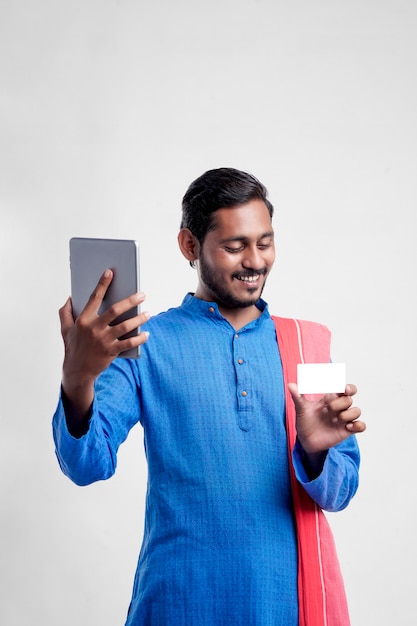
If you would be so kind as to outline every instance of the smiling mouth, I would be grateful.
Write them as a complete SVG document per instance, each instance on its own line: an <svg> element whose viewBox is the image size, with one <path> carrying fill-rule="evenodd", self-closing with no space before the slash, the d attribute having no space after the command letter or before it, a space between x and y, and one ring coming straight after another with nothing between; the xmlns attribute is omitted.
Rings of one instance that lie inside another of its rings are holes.
<svg viewBox="0 0 417 626"><path fill-rule="evenodd" d="M236 279L243 282L248 283L248 284L257 282L261 276L261 274L256 274L248 276L240 275L235 276Z"/></svg>

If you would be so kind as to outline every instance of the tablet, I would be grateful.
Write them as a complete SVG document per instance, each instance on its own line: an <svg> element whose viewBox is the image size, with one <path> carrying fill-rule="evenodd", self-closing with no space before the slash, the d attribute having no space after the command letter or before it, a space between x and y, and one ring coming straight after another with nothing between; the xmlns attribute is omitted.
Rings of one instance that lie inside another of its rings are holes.
<svg viewBox="0 0 417 626"><path fill-rule="evenodd" d="M77 318L84 308L104 271L108 268L113 271L113 278L99 310L99 314L103 313L111 305L139 291L139 250L138 243L133 240L103 239L74 237L70 239L69 246L70 252L71 290L72 305L74 317ZM139 304L115 320L114 325L136 315L140 312ZM137 358L141 355L139 346L121 353L120 357ZM122 337L124 338L136 335L141 331L139 327Z"/></svg>

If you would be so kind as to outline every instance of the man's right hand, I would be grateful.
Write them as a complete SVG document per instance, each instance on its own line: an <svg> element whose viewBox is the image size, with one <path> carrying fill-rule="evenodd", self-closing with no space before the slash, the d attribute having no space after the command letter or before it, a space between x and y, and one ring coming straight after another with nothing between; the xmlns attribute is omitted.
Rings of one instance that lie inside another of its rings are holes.
<svg viewBox="0 0 417 626"><path fill-rule="evenodd" d="M75 322L70 297L59 311L61 330L65 348L63 367L62 384L66 406L69 410L71 422L79 423L84 421L88 415L94 396L94 382L98 375L108 367L113 360L123 352L146 342L149 333L143 332L126 339L118 339L143 324L150 318L147 311L116 325L111 325L120 315L142 303L145 298L143 293L134 294L110 307L99 316L98 312L113 277L112 270L106 270L101 277L88 302Z"/></svg>

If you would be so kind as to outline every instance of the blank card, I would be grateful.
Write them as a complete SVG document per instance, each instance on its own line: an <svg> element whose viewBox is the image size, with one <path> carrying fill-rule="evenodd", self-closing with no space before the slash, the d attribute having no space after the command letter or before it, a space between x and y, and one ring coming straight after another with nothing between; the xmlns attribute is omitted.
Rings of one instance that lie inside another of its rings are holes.
<svg viewBox="0 0 417 626"><path fill-rule="evenodd" d="M346 367L345 363L310 363L306 364L297 364L297 377L298 393L303 394L344 393L346 384Z"/></svg>

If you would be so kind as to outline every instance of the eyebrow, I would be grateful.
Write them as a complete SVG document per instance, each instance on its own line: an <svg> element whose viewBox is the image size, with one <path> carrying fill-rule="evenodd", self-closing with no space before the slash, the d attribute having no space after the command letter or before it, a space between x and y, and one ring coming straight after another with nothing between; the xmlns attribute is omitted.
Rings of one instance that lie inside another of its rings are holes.
<svg viewBox="0 0 417 626"><path fill-rule="evenodd" d="M245 242L250 240L251 238L247 236L241 235L237 235L239 236L229 237L221 240L219 244L224 244L230 242ZM263 233L258 239L257 237L257 241L259 241L266 238L273 238L274 236L274 231L269 231L265 233Z"/></svg>

